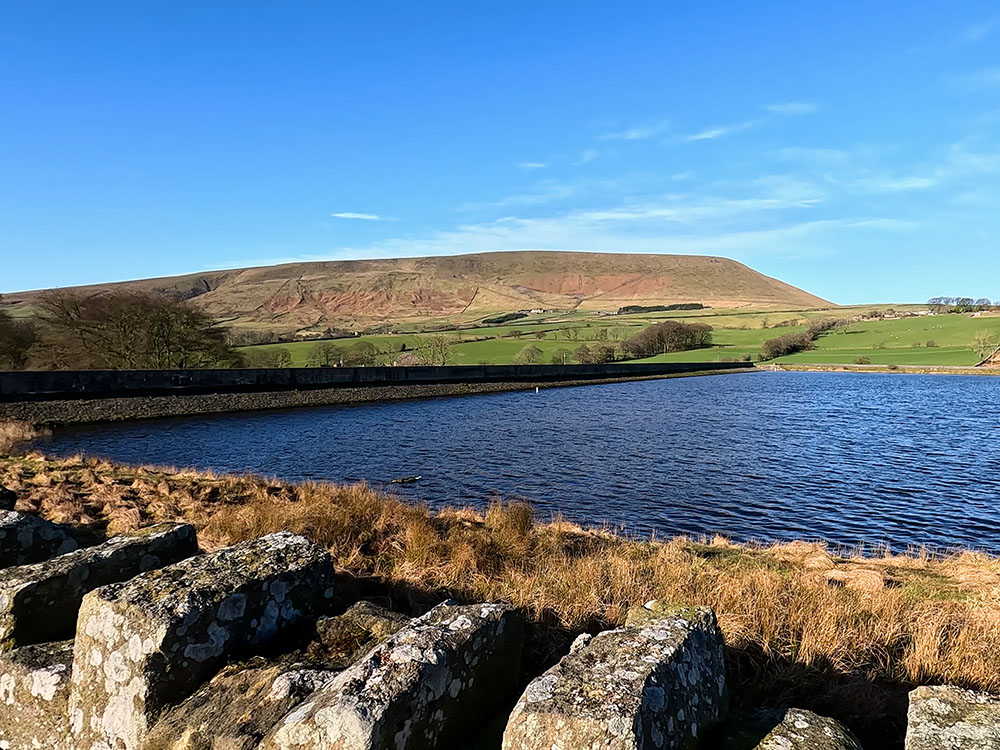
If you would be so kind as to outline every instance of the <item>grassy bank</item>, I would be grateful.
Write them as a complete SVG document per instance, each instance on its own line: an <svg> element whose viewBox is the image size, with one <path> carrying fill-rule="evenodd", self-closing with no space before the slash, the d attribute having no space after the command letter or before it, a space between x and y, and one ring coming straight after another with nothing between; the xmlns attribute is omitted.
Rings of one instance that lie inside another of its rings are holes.
<svg viewBox="0 0 1000 750"><path fill-rule="evenodd" d="M731 682L737 703L797 705L842 719L874 748L898 742L905 722L905 692L914 684L943 682L1000 691L1000 561L971 551L940 560L924 556L836 557L821 545L800 543L763 547L736 546L721 539L704 542L681 539L661 541L629 540L559 522L537 523L527 505L494 503L483 515L464 508L432 513L361 485L289 484L257 478L151 468L129 468L98 460L54 460L36 455L0 457L0 483L19 491L18 508L58 522L81 524L113 534L158 521L181 520L195 524L206 548L214 548L285 528L306 535L329 547L348 585L387 593L415 610L448 596L467 601L505 600L525 609L533 623L532 657L537 665L553 662L577 633L621 624L629 606L655 598L715 607L727 641Z"/></svg>

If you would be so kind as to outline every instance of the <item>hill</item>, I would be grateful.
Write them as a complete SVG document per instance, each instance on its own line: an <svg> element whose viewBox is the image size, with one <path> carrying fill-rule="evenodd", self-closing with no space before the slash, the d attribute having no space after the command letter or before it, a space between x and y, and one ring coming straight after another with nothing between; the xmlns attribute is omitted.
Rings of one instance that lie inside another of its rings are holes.
<svg viewBox="0 0 1000 750"><path fill-rule="evenodd" d="M714 308L760 307L803 308L831 305L827 301L729 259L703 256L527 251L419 258L295 263L80 287L95 292L117 289L157 290L189 301L216 317L241 327L277 330L320 330L329 326L357 326L389 321L444 319L470 321L492 313L531 309L562 311L615 311L624 305L658 305L699 301ZM28 307L38 292L7 294L5 303Z"/></svg>

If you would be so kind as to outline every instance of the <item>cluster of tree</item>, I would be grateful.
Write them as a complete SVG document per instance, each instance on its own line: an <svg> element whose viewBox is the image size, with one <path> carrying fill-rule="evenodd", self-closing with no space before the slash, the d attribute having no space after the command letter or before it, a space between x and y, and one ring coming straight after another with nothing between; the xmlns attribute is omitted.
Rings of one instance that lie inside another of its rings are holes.
<svg viewBox="0 0 1000 750"><path fill-rule="evenodd" d="M690 350L710 346L712 342L712 327L701 323L687 324L674 321L664 321L643 329L623 342L622 348L628 357L641 358L672 352Z"/></svg>
<svg viewBox="0 0 1000 750"><path fill-rule="evenodd" d="M968 297L936 297L929 300L928 304L938 312L964 313L981 311L1000 305L1000 301L995 304L989 298L980 298L976 299Z"/></svg>
<svg viewBox="0 0 1000 750"><path fill-rule="evenodd" d="M837 328L848 324L845 320L829 318L813 321L809 324L806 332L787 334L767 341L763 344L760 359L769 360L807 350L812 349L817 338Z"/></svg>
<svg viewBox="0 0 1000 750"><path fill-rule="evenodd" d="M784 335L767 341L762 345L761 360L769 360L807 350L813 347L814 339L805 333L795 333Z"/></svg>
<svg viewBox="0 0 1000 750"><path fill-rule="evenodd" d="M453 349L455 337L440 333L418 340L415 351L408 351L407 343L402 343L397 349L381 348L368 341L360 341L346 346L329 341L316 342L310 349L305 364L310 367L367 367L393 364L403 366L428 365L446 365L454 362ZM288 349L278 346L249 349L243 352L243 366L254 368L283 368L293 366L293 359Z"/></svg>
<svg viewBox="0 0 1000 750"><path fill-rule="evenodd" d="M814 339L839 327L847 325L848 321L837 319L829 318L813 321L808 325L806 334L810 339Z"/></svg>
<svg viewBox="0 0 1000 750"><path fill-rule="evenodd" d="M44 369L153 369L229 367L239 362L239 357L226 341L225 333L207 314L176 299L154 293L122 290L96 294L60 290L43 294L38 301L39 315L35 324L18 323L5 316L0 333L5 366Z"/></svg>
<svg viewBox="0 0 1000 750"><path fill-rule="evenodd" d="M296 342L302 339L293 332L279 332L253 329L241 330L230 329L226 333L228 343L233 347L237 347ZM354 336L354 332L346 329L332 327L328 327L317 337L324 340L346 338Z"/></svg>
<svg viewBox="0 0 1000 750"><path fill-rule="evenodd" d="M527 317L527 313L519 312L515 312L484 319L482 322L483 325L498 325L502 324Z"/></svg>
<svg viewBox="0 0 1000 750"><path fill-rule="evenodd" d="M620 307L617 313L618 315L659 312L668 311L691 310L701 310L706 308L702 303L679 303L677 304L649 306L636 305L632 305Z"/></svg>

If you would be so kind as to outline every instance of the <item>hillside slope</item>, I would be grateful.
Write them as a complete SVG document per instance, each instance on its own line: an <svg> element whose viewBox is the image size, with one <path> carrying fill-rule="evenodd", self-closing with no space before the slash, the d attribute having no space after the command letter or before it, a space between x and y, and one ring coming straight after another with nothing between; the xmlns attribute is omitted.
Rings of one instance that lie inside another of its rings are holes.
<svg viewBox="0 0 1000 750"><path fill-rule="evenodd" d="M470 320L491 313L537 308L553 310L612 311L629 304L654 305L697 301L716 308L753 306L795 308L829 306L829 302L731 260L702 256L519 251L422 258L297 263L80 287L87 290L132 289L155 290L182 297L218 318L253 327L290 330L391 321L443 318ZM38 291L6 295L7 303L29 304Z"/></svg>

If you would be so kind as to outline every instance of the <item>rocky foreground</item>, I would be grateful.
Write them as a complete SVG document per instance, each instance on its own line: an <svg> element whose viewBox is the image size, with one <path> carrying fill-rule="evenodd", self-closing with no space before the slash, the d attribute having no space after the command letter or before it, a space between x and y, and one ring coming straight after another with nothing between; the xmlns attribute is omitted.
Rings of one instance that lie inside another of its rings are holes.
<svg viewBox="0 0 1000 750"><path fill-rule="evenodd" d="M415 618L339 593L333 558L325 548L291 532L277 532L202 555L193 526L165 522L96 542L78 530L10 509L0 514L0 748L69 750L346 750L356 748L502 747L509 750L597 748L858 749L861 743L837 721L794 707L730 711L723 635L712 609L650 602L630 609L624 626L580 636L552 667L543 671L525 655L525 613L509 604L444 602ZM910 694L907 750L1000 748L1000 698L952 687L920 687Z"/></svg>

